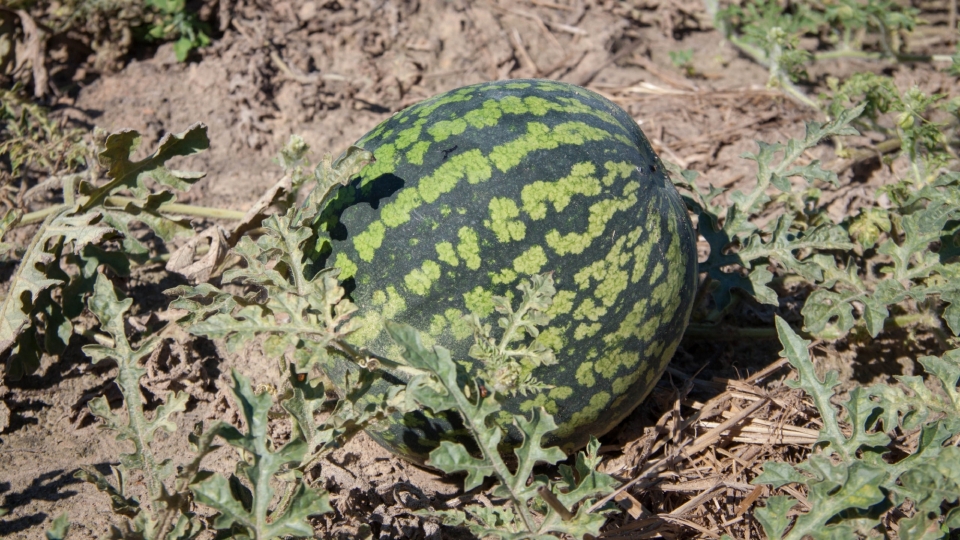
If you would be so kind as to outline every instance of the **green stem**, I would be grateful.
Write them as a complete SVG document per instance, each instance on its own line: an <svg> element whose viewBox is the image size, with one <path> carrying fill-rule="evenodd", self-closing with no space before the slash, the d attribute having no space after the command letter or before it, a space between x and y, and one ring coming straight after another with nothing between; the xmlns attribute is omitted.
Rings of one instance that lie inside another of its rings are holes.
<svg viewBox="0 0 960 540"><path fill-rule="evenodd" d="M819 104L809 97L798 87L790 81L786 73L779 71L780 75L777 82L787 95L791 97L810 108L818 112L822 112Z"/></svg>
<svg viewBox="0 0 960 540"><path fill-rule="evenodd" d="M708 339L716 341L735 341L745 339L778 339L777 329L773 327L740 327L718 324L690 323L684 333L684 338L701 339ZM888 318L883 326L886 331L924 324L931 327L936 326L938 320L936 315L927 312L898 315ZM806 339L811 339L811 335L801 330L797 334Z"/></svg>
<svg viewBox="0 0 960 540"><path fill-rule="evenodd" d="M778 335L775 327L735 327L726 325L714 324L698 324L694 323L688 325L683 336L696 339L704 339L728 341L734 341L742 339L777 339Z"/></svg>
<svg viewBox="0 0 960 540"><path fill-rule="evenodd" d="M759 48L752 45L745 41L744 41L734 34L730 33L729 35L726 35L727 40L757 63L765 67L769 67L770 63L765 53Z"/></svg>
<svg viewBox="0 0 960 540"><path fill-rule="evenodd" d="M932 328L939 325L939 319L937 315L926 312L910 313L895 316L887 319L885 323L885 329L904 328L924 324Z"/></svg>
<svg viewBox="0 0 960 540"><path fill-rule="evenodd" d="M245 216L245 212L233 210L174 203L160 206L160 213L167 214L184 215L216 219L240 220ZM68 207L65 203L45 208L38 211L25 214L17 226L22 226L42 221L48 216L59 212ZM136 200L126 197L113 196L106 198L105 203L117 206L124 206ZM85 198L80 199L81 208L86 208L89 200Z"/></svg>
<svg viewBox="0 0 960 540"><path fill-rule="evenodd" d="M20 220L14 227L28 225L45 220L49 216L55 214L64 210L68 206L65 204L61 204L59 205L51 206L38 211L25 214L23 216Z"/></svg>
<svg viewBox="0 0 960 540"><path fill-rule="evenodd" d="M511 498L527 529L532 533L536 533L538 530L532 517L522 498L518 497L513 491L511 483L507 480L513 477L510 469L502 459L497 448L487 448L482 445L478 445L486 462L491 464L499 480L510 492ZM464 412L472 410L476 407L468 400L460 388L447 388L448 394L455 399L459 410ZM489 428L477 424L472 414L460 414L475 440L480 440L480 433ZM439 381L444 382L444 377L438 377ZM480 422L486 421L481 417Z"/></svg>
<svg viewBox="0 0 960 540"><path fill-rule="evenodd" d="M343 354L356 363L361 364L365 359L371 355L364 354L347 342L340 339L329 342L330 346L339 353ZM424 372L409 365L399 363L382 357L377 357L376 359L382 367L387 368L391 370L403 372L412 375L418 375ZM312 333L318 333L315 327L311 328L307 327L300 331L286 331L289 333L297 333L301 335Z"/></svg>
<svg viewBox="0 0 960 540"><path fill-rule="evenodd" d="M950 62L952 58L948 55L929 55L907 54L897 54L891 55L879 52L871 52L852 49L838 49L838 50L819 52L813 54L813 59L817 61L835 59L851 58L869 60L888 60L907 63L910 62Z"/></svg>
<svg viewBox="0 0 960 540"><path fill-rule="evenodd" d="M286 251L291 254L291 259L289 268L292 274L297 293L301 297L307 296L307 281L303 273L303 266L300 262L302 255L299 243L296 236L287 228L283 227L287 234L283 234L283 241L286 246Z"/></svg>
<svg viewBox="0 0 960 540"><path fill-rule="evenodd" d="M503 333L498 349L498 354L500 358L508 357L507 349L519 324L529 309L529 302L524 302L511 318L510 323ZM533 295L535 293L531 293L531 300Z"/></svg>
<svg viewBox="0 0 960 540"><path fill-rule="evenodd" d="M171 203L160 206L160 212L168 214L176 214L217 219L240 220L246 215L246 212L234 210L175 203ZM110 196L106 201L111 204L125 205L136 200L128 197Z"/></svg>
<svg viewBox="0 0 960 540"><path fill-rule="evenodd" d="M151 501L156 501L161 495L162 484L157 475L158 464L149 447L146 420L143 409L143 398L140 392L140 378L143 374L141 369L136 366L137 359L123 358L118 362L119 371L116 380L122 391L134 437L130 438L135 446L136 454L142 457L143 463L142 469L145 477L149 495ZM122 335L116 335L114 339L126 341L126 337ZM123 349L130 350L130 344L124 343Z"/></svg>

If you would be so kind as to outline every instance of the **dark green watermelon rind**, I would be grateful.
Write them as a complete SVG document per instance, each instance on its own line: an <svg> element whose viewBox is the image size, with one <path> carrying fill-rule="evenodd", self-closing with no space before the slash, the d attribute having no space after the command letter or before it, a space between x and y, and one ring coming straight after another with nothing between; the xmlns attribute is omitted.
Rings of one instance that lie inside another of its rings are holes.
<svg viewBox="0 0 960 540"><path fill-rule="evenodd" d="M679 197L633 119L614 104L588 90L548 81L516 81L508 83L485 83L444 94L396 114L359 142L377 158L351 185L341 190L318 224L334 239L324 250L350 287L364 326L351 340L379 355L399 361L399 349L381 328L384 318L405 322L423 331L425 343L446 346L470 374L475 372L467 352L474 336L461 316L473 311L494 325L492 295L515 297L518 281L552 270L558 291L550 314L554 317L539 339L556 350L561 361L557 366L526 367L537 379L556 387L536 395L505 396L502 421L542 405L560 424L554 439L569 449L584 445L590 434L601 434L620 422L650 391L674 352L685 327L696 286L696 253L692 229ZM394 423L374 436L402 454L423 456L444 436L461 439L462 431L447 421L409 414L406 427ZM328 370L335 383L354 364L343 361ZM465 293L460 283L472 284Z"/></svg>

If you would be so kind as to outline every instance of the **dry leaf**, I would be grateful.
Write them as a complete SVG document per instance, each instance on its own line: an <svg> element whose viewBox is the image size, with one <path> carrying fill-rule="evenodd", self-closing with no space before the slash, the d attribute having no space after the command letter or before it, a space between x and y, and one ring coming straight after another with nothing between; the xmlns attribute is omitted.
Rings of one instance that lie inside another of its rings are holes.
<svg viewBox="0 0 960 540"><path fill-rule="evenodd" d="M206 282L215 268L223 261L228 249L227 243L223 229L218 225L214 225L191 239L183 246L173 253L165 268L169 271L178 273L195 282ZM194 261L198 246L201 240L210 238L210 248L199 260Z"/></svg>

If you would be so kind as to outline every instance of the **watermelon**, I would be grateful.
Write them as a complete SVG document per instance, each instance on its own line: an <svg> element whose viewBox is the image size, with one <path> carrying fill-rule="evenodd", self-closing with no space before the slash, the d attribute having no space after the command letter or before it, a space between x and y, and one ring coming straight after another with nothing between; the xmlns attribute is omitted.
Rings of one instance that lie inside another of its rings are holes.
<svg viewBox="0 0 960 540"><path fill-rule="evenodd" d="M496 330L495 295L519 301L518 285L536 275L551 273L557 291L546 313L550 320L535 340L555 353L554 365L517 364L521 377L539 382L537 391L503 393L501 420L507 426L510 418L543 406L560 426L548 438L569 452L611 429L641 403L663 373L685 330L697 286L697 261L694 234L684 205L636 121L614 103L581 87L548 80L513 80L477 84L446 92L396 113L356 142L377 159L338 192L319 217L318 263L337 267L364 326L350 339L373 354L400 362L400 349L383 329L386 318L421 329L426 344L445 346L463 369L464 380L476 380L484 370L483 362L469 355L475 336L466 316L473 313ZM457 414L420 411L396 418L369 434L397 454L420 462L444 439L464 442L466 433ZM345 374L358 366L343 359L326 368L335 386L344 384ZM405 381L403 373L388 373L384 380Z"/></svg>

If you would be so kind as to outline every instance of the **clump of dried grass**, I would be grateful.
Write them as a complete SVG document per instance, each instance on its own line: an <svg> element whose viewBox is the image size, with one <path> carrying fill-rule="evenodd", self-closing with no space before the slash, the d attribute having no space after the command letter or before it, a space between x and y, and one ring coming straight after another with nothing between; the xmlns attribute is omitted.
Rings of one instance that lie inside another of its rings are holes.
<svg viewBox="0 0 960 540"><path fill-rule="evenodd" d="M606 461L603 470L626 483L612 496L627 512L609 525L602 538L617 539L676 538L719 538L725 534L735 538L764 538L763 530L751 514L755 503L781 491L805 502L804 494L788 485L776 490L750 483L762 470L765 461L800 462L816 441L820 426L814 403L800 391L790 388L784 381L796 377L795 372L785 370L786 359L780 359L762 370L741 380L718 378L703 381L670 367L669 374L685 382L676 395L673 407L662 414L656 425L646 428L642 436L620 448L620 455ZM714 395L704 402L686 397L694 386Z"/></svg>

